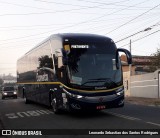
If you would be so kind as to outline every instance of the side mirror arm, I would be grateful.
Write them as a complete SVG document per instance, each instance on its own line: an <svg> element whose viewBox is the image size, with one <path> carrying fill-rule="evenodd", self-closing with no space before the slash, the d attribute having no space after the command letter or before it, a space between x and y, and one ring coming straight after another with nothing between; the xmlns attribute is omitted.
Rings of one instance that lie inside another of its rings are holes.
<svg viewBox="0 0 160 138"><path fill-rule="evenodd" d="M132 57L131 53L127 50L122 48L118 48L117 51L117 55L118 57L118 53L121 52L125 53L126 55L128 64L132 64ZM116 58L117 58L117 57L116 56ZM116 59L116 61L117 61L117 60Z"/></svg>

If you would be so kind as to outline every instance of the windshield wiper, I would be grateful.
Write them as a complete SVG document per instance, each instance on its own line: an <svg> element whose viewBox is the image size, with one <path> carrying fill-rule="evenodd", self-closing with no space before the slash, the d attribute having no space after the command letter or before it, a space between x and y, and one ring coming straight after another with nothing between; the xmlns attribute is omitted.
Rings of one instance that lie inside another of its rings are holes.
<svg viewBox="0 0 160 138"><path fill-rule="evenodd" d="M98 80L91 80L93 81L88 81L83 83L83 84L80 85L83 86L88 83L94 83L101 82L105 82L105 79L104 81Z"/></svg>
<svg viewBox="0 0 160 138"><path fill-rule="evenodd" d="M91 80L112 80L109 78L97 78L95 79L88 79Z"/></svg>
<svg viewBox="0 0 160 138"><path fill-rule="evenodd" d="M100 82L98 81L101 80L99 81L104 80L102 81L106 83L105 84L108 88L112 87L116 87L118 85L113 81L110 79L112 78L98 78L94 79L89 79L92 80Z"/></svg>

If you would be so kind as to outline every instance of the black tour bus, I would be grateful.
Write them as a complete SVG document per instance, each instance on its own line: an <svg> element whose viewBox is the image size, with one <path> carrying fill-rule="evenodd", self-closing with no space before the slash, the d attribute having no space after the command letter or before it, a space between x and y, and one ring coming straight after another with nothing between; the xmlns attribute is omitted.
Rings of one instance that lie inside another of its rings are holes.
<svg viewBox="0 0 160 138"><path fill-rule="evenodd" d="M69 34L58 34L52 35L41 43L32 49L17 61L17 73L18 93L26 98L26 103L35 102L53 107L53 111L58 114L62 109L77 110L100 110L110 108L124 107L124 94L123 77L121 63L119 56L119 52L123 52L127 55L128 64L131 64L132 60L130 52L127 49L117 48L113 40L107 37L93 34Z"/></svg>

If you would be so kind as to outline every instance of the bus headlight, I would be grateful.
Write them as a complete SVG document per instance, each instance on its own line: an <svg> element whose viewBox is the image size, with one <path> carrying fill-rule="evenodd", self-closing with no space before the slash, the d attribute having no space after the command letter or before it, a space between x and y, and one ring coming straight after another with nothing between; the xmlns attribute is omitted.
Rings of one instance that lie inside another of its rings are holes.
<svg viewBox="0 0 160 138"><path fill-rule="evenodd" d="M124 95L124 89L122 88L118 88L120 89L116 90L116 94L119 95L117 96Z"/></svg>
<svg viewBox="0 0 160 138"><path fill-rule="evenodd" d="M72 94L70 93L69 95L74 98L75 98L79 99L85 97L81 95Z"/></svg>
<svg viewBox="0 0 160 138"><path fill-rule="evenodd" d="M63 91L68 95L71 97L79 99L82 98L84 98L84 96L75 94L73 94L69 92L63 88Z"/></svg>
<svg viewBox="0 0 160 138"><path fill-rule="evenodd" d="M79 99L85 97L81 95L78 95L75 97Z"/></svg>
<svg viewBox="0 0 160 138"><path fill-rule="evenodd" d="M4 95L6 95L8 94L4 92Z"/></svg>

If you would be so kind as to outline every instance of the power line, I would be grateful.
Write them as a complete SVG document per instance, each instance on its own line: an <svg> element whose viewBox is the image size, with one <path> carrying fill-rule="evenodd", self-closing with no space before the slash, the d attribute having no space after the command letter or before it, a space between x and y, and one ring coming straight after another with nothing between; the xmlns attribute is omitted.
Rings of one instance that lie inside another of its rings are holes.
<svg viewBox="0 0 160 138"><path fill-rule="evenodd" d="M40 0L33 0L36 1L45 3L52 4L65 5L72 6L85 7L90 7L88 6L84 6L73 4L64 3L56 2L51 1L53 2L50 1ZM102 4L101 3L101 5L102 5Z"/></svg>
<svg viewBox="0 0 160 138"><path fill-rule="evenodd" d="M49 28L53 26L58 27L56 26L61 26L59 27L64 26L65 27L67 25L73 25L73 23L67 23L63 24L43 24L45 25L41 24L42 25L38 24L36 25L32 25L26 26L28 25L24 26L6 26L0 27L0 30L4 31L8 31L8 29L11 30L24 30L39 29L44 29ZM103 22L109 21L112 21L117 22L114 18L110 19L101 20L101 24ZM93 23L93 22L95 23L99 22L99 19L98 21L96 20L89 23L87 23L92 25ZM117 19L129 19L127 18L131 16L126 17L116 18ZM93 27L88 29L93 29L91 30L95 29L95 27L91 26ZM98 28L102 27L103 26L99 26ZM113 24L112 22L111 25ZM95 24L95 26L96 25L98 24Z"/></svg>
<svg viewBox="0 0 160 138"><path fill-rule="evenodd" d="M40 0L35 0L35 1L48 3L51 4L65 5L71 6L75 6L83 8L91 8L91 6L86 6L71 4L69 4L57 2L52 2ZM8 2L0 1L0 3L2 3L12 5L21 7L32 8L42 10L51 10L52 12L52 9L41 8L32 6L29 6L21 4L10 3ZM105 6L101 4L102 5L94 6L96 8L103 8L99 6Z"/></svg>
<svg viewBox="0 0 160 138"><path fill-rule="evenodd" d="M44 34L58 30L65 29L67 28L68 30L68 28L83 24L88 23L88 22L100 19L106 16L112 15L116 13L127 9L131 7L133 7L137 5L141 4L149 0L145 0L145 1L139 3L129 6L126 8L119 10L116 11L108 14L108 13L98 17L90 19L90 20L83 21L78 23L76 23L72 25L71 25L61 28L53 30L40 33L26 36L22 37L13 38L4 40L0 40L3 41L8 41L18 39L22 39L23 38L35 36Z"/></svg>
<svg viewBox="0 0 160 138"><path fill-rule="evenodd" d="M32 38L33 39L20 40L12 42L12 45L13 46L5 46L3 45L8 44L11 42L1 43L2 47L1 45L0 49L5 49L8 48L6 49L11 48L16 48L16 49L20 47L21 48L24 48L24 46L28 47L27 46L33 44L32 40L33 41L36 41L40 39L42 40L43 38L43 40L47 37L42 36L44 37ZM26 44L22 44L16 45L18 44L14 45L13 44L18 42L26 42L32 43L30 44L25 45L27 44L25 43ZM21 46L23 45L23 47Z"/></svg>
<svg viewBox="0 0 160 138"><path fill-rule="evenodd" d="M143 3L147 1L143 1L143 2L138 3L134 5L129 6L126 8L119 10L116 11L109 14L105 14L105 15L99 17L93 18L92 19L81 22L67 26L57 29L49 31L47 31L45 32L32 35L25 36L23 37L19 37L10 39L2 40L0 41L7 41L21 39L31 37L40 35L44 34L58 30L64 29L68 29L68 28L72 27L86 23L88 23L88 22L96 20L97 22L97 19L103 18L104 16L111 15L117 12L127 9L136 5L142 4ZM1 43L1 45L3 44L5 43Z"/></svg>
<svg viewBox="0 0 160 138"><path fill-rule="evenodd" d="M104 4L102 5L94 6L87 6L83 8L74 9L64 10L55 11L41 12L30 13L26 13L12 14L0 14L0 16L19 16L34 15L49 14L61 12L66 12L75 11L79 10L77 11L87 9L97 8L101 8L102 10L102 7L100 6L106 6ZM129 9L127 8L130 7L128 8L133 7L137 5L137 4L133 6L129 6L125 9ZM114 3L108 3L108 6L109 5ZM51 2L49 3L53 3L55 2ZM106 4L107 6L107 3L105 3ZM18 5L20 6L19 3ZM25 6L28 7L30 6ZM145 0L147 1L149 0ZM144 3L143 1L142 3ZM23 6L22 4L21 6Z"/></svg>
<svg viewBox="0 0 160 138"><path fill-rule="evenodd" d="M45 14L49 14L61 12L65 12L74 11L87 9L94 8L98 8L102 9L101 5L102 6L106 6L104 4L102 5L103 4L96 6L82 6L78 5L68 4L56 2L49 2L41 0L37 0L40 2L42 2L51 3L64 5L77 6L82 8L74 9L65 10L53 11L43 12L27 13L13 14L0 14L0 16L19 16L32 15ZM14 5L23 7L27 7L39 9L43 9L44 10L44 9L45 8L36 8L38 7L29 6L18 4L11 3L5 2L0 2L0 3L4 3ZM115 4L113 3L107 3L109 4L105 3L106 5ZM49 9L45 9L45 10L51 10Z"/></svg>
<svg viewBox="0 0 160 138"><path fill-rule="evenodd" d="M131 0L125 0L123 1L117 2L116 4L116 1L113 5L115 6L128 7L128 5L117 4L120 3L129 1ZM83 0L76 0L78 1L82 1L86 2L91 3L103 4L106 5L106 3L97 1L95 2L96 1ZM142 8L148 8L146 9L151 8L153 8L148 6L146 7L139 7L135 6L133 7ZM111 4L112 4L112 3L111 2Z"/></svg>
<svg viewBox="0 0 160 138"><path fill-rule="evenodd" d="M124 2L131 1L129 0L125 0L113 3L109 3L99 2L95 1L97 2L93 1L83 0L79 0L77 1L82 1L90 3L98 4L109 5L113 5ZM122 5L117 5L120 6L124 6Z"/></svg>
<svg viewBox="0 0 160 138"><path fill-rule="evenodd" d="M160 19L159 14L155 15L156 14L153 15L152 13L150 17L148 16L149 13L147 14L147 18L141 18L137 19L137 20L134 24L136 24L138 23L138 27L137 24L136 27L133 26L133 21L130 25L131 26L130 29L127 30L127 32L121 33L118 35L117 34L115 39L116 41L122 39L122 35L123 37L123 38L132 34L136 32L134 31L139 31L139 28L142 28L147 27L145 28L150 27L151 27L151 26L153 22L155 26L159 21L160 23ZM154 27L153 25L152 27Z"/></svg>
<svg viewBox="0 0 160 138"><path fill-rule="evenodd" d="M79 1L81 2L82 1L92 3L96 4L94 3L98 4L105 5L113 5L124 2L129 1L131 0L126 0L115 2L107 3L97 2L82 0ZM49 1L41 0L33 0L35 1L47 3L52 4L50 3L64 5L74 6L78 6L80 5L70 4L65 3L55 2L51 1L53 2ZM119 5L118 4L118 6L119 6Z"/></svg>
<svg viewBox="0 0 160 138"><path fill-rule="evenodd" d="M12 5L20 7L32 8L42 10L52 10L50 9L42 8L31 6L29 6L21 4L17 4L4 1L0 1L0 3Z"/></svg>
<svg viewBox="0 0 160 138"><path fill-rule="evenodd" d="M151 33L145 36L140 38L133 41L134 42L138 41L147 37L160 31L160 30L158 30L156 31Z"/></svg>
<svg viewBox="0 0 160 138"><path fill-rule="evenodd" d="M135 33L126 37L119 40L114 43L117 43L124 40L129 38L142 32L149 31L150 30L154 27L160 25L160 21L155 24L142 30Z"/></svg>
<svg viewBox="0 0 160 138"><path fill-rule="evenodd" d="M99 32L103 32L101 31L105 32L104 31L104 27L106 30L112 28L110 27L114 28L114 26L118 23L116 22L121 22L116 20L113 22L109 24L112 24L108 26L108 22L107 24L107 28L106 25L96 27L98 26L96 25L97 26L92 26L92 28L90 26L87 30L87 31L91 29L92 29L91 33L93 32L93 33L97 32L95 33ZM157 15L159 18L159 14L156 15L156 16L154 15L150 15L153 17L147 16L147 20L151 18L155 17L156 19L157 20ZM123 35L121 32L117 38L120 39ZM131 33L131 31L127 30L129 31L125 32L125 35L124 36ZM145 21L145 20L141 18L137 20L140 22L141 21ZM150 20L149 24L154 21L153 18L151 22ZM145 23L143 26L143 27L147 25L148 23ZM134 18L132 17L126 17L129 19L130 18ZM134 30L133 28L131 28L135 31L135 27ZM121 19L123 19L122 17ZM137 28L139 28L138 26ZM106 34L102 34L104 35ZM101 22L102 24L102 21ZM98 29L99 28L101 29Z"/></svg>
<svg viewBox="0 0 160 138"><path fill-rule="evenodd" d="M114 29L107 33L108 34L115 31L124 26L131 22L144 15L154 9L158 7L159 5L160 7L160 4L157 5L143 13L130 20L123 24Z"/></svg>
<svg viewBox="0 0 160 138"><path fill-rule="evenodd" d="M117 5L117 3L123 3L121 2L131 1L129 0L125 0L117 2L107 3L98 2L88 1L83 0L81 1L92 3L101 4L97 6L94 7L97 8L103 9L104 8L100 6L106 6L106 5L108 6L113 5L111 6L125 7L129 7L127 5L123 6L125 5ZM67 3L63 3L50 1L40 0L33 0L35 1L47 3L52 4L64 5L73 6L84 7L91 8L88 6L84 6L73 4L68 3L70 4ZM104 9L106 9L105 7ZM113 9L112 7L111 9Z"/></svg>
<svg viewBox="0 0 160 138"><path fill-rule="evenodd" d="M138 39L132 41L132 43L133 43L140 40L145 38L156 33L160 32L160 30L158 30L156 31L151 33L145 36ZM129 43L121 46L119 47L124 47L129 45Z"/></svg>
<svg viewBox="0 0 160 138"><path fill-rule="evenodd" d="M17 26L3 26L1 27L0 25L0 29L4 29L17 28L21 28L19 29L24 28L30 28L37 27L35 28L40 27L44 27L48 26L46 27L51 26L59 26L70 25L74 25L74 23L72 22L68 23L61 23L47 24L39 24L31 25ZM131 17L131 15L130 15L126 17L116 18L117 19L128 19L126 18ZM115 18L113 18L111 19L100 20L103 21L111 21L109 20L113 21L111 20L115 21ZM96 21L92 21L95 22L99 22L99 20L94 20Z"/></svg>
<svg viewBox="0 0 160 138"><path fill-rule="evenodd" d="M61 26L59 27L66 25L73 25L73 23L71 24L72 23L58 24L53 23L55 24L46 24L42 25L44 24L39 25L41 24L26 26L28 25L24 26L8 26L0 27L1 32L2 31L6 31L10 30L11 32L11 30L15 31L16 30L21 30L19 31L24 30L30 31L28 30L35 29L33 30L38 29L50 29L50 27L54 26L56 27ZM104 28L108 29L107 28L101 25L99 26L96 25L98 24L92 25L92 24L93 22L97 23L95 22L99 22L99 20L96 20L91 22L90 23L92 26L87 29L87 31L89 30L93 30L89 32L92 33L99 32L103 30L104 32ZM109 23L113 26L112 24L115 24L117 21L117 19L122 19L133 18L130 16L126 17L122 18L124 17L119 18L116 18L116 21L114 17L114 19L109 19L101 20L100 24L101 23L103 22L101 21L108 21L106 22L111 21L115 21L111 23ZM81 29L79 30L78 28L78 31L82 31L85 29ZM108 28L110 28L110 27L107 23ZM98 32L97 30L97 29L100 30ZM149 18L150 17L146 18L149 19ZM123 34L119 35L122 36L122 35ZM101 28L99 29L97 28ZM95 29L96 31L94 31ZM152 16L153 18L153 15ZM153 20L152 21L153 23ZM146 26L146 23L145 24Z"/></svg>
<svg viewBox="0 0 160 138"><path fill-rule="evenodd" d="M80 8L77 9L64 10L54 11L42 12L38 12L32 13L34 12L30 13L26 13L12 14L0 14L0 16L21 16L32 15L36 15L49 14L58 13L63 12L61 13L66 12L80 10L82 10L82 8ZM93 6L88 8L83 8L84 9L94 8L97 6Z"/></svg>
<svg viewBox="0 0 160 138"><path fill-rule="evenodd" d="M77 6L82 8L80 9L71 9L70 11L78 10L92 8L94 8L107 9L102 7L106 5L100 5L92 7L90 6L84 6L72 4L61 3L57 2L52 2L44 1L40 1L38 2L43 2L47 3L51 4L49 3L62 5ZM54 9L39 8L39 7L30 6L21 4L18 4L12 3L1 1L0 2L1 3L17 6L19 7L32 8L40 10L48 10L49 11L49 10L52 12L45 12L44 14L58 12L66 12L64 10L62 11L53 11L55 12L51 11ZM16 15L26 15L37 14L41 14L43 13L28 13L24 14L2 14L1 16ZM85 13L86 14L98 14L96 13L87 13L89 12ZM115 3L108 3L108 5L113 4ZM38 0L34 0L36 1ZM76 11L75 13L77 13ZM107 6L107 3L106 4Z"/></svg>
<svg viewBox="0 0 160 138"><path fill-rule="evenodd" d="M145 29L133 34L122 39L115 42L116 43L117 43L126 39L128 39L128 38L140 33L146 31L153 29L149 27Z"/></svg>
<svg viewBox="0 0 160 138"><path fill-rule="evenodd" d="M141 4L145 3L145 2L150 0L147 0L143 1L139 3L132 5L120 10L116 11L109 15L112 15L118 12L129 9L129 8L134 7ZM106 15L99 17L100 18L105 16ZM105 33L104 35L106 35Z"/></svg>

